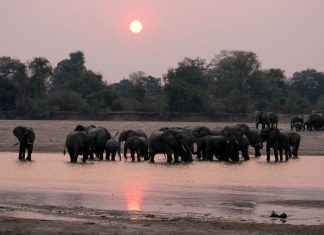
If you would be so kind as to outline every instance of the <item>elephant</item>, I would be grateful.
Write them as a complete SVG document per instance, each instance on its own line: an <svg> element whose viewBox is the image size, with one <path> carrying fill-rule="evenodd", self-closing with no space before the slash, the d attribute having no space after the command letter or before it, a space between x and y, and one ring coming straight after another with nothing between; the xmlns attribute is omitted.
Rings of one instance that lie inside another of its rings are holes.
<svg viewBox="0 0 324 235"><path fill-rule="evenodd" d="M294 128L296 130L294 131L300 132L298 131L305 130L305 128L302 122L295 122L291 124L291 130L292 132Z"/></svg>
<svg viewBox="0 0 324 235"><path fill-rule="evenodd" d="M174 156L174 162L178 162L179 153L183 161L188 162L192 161L192 146L194 142L194 138L191 131L186 129L178 128L170 128L163 131L159 130L153 132L150 136L148 140L149 152L149 156L150 162L154 163L154 156L159 153L167 154L167 161L169 164L172 160L172 152Z"/></svg>
<svg viewBox="0 0 324 235"><path fill-rule="evenodd" d="M143 137L147 139L148 138L146 134L143 130L132 130L128 129L130 130L125 130L120 133L119 135L118 142L121 143L121 142L125 141L129 138L134 136ZM121 147L122 147L120 143L119 148L118 152L120 155L121 151ZM125 149L125 146L124 147Z"/></svg>
<svg viewBox="0 0 324 235"><path fill-rule="evenodd" d="M202 155L205 155L205 146L204 147L205 140L203 139L202 138L208 135L221 135L221 133L222 129L219 128L211 129L207 127L203 126L197 126L199 127L188 128L186 129L191 130L191 131L194 137L195 141L194 141L197 145L197 149L195 153L197 154L197 158L200 159L201 159ZM207 157L203 156L204 159ZM195 152L193 151L192 151L193 153Z"/></svg>
<svg viewBox="0 0 324 235"><path fill-rule="evenodd" d="M128 148L130 149L132 161L135 161L135 152L137 155L137 160L140 161L141 161L141 156L143 156L145 161L149 160L148 157L148 143L147 139L143 137L134 136L129 138L125 141L124 154L125 159L127 159L127 152Z"/></svg>
<svg viewBox="0 0 324 235"><path fill-rule="evenodd" d="M290 124L291 126L291 132L295 126L295 128L297 127L293 124L297 123L301 123L303 127L304 125L304 118L300 116L294 116L296 117L292 117L291 120Z"/></svg>
<svg viewBox="0 0 324 235"><path fill-rule="evenodd" d="M239 161L239 148L242 140L243 134L243 129L237 126L227 126L225 127L224 127L221 133L225 138L226 142L226 151L232 161Z"/></svg>
<svg viewBox="0 0 324 235"><path fill-rule="evenodd" d="M243 159L246 160L250 160L249 153L249 140L247 136L245 135L243 135L242 138L239 148L240 152L241 151Z"/></svg>
<svg viewBox="0 0 324 235"><path fill-rule="evenodd" d="M19 147L19 154L18 159L21 160L25 160L25 152L27 148L27 156L26 160L30 161L31 159L31 155L33 151L33 145L35 138L35 134L32 127L30 127L18 126L14 128L13 133L18 139L19 141L20 146Z"/></svg>
<svg viewBox="0 0 324 235"><path fill-rule="evenodd" d="M278 119L279 119L277 114L273 112L270 112L269 115L270 126L272 127L276 127L277 129L278 125Z"/></svg>
<svg viewBox="0 0 324 235"><path fill-rule="evenodd" d="M292 156L296 158L298 157L298 152L301 140L301 135L295 132L286 132L289 138L289 157L293 157ZM292 146L292 151L291 149Z"/></svg>
<svg viewBox="0 0 324 235"><path fill-rule="evenodd" d="M307 129L312 131L313 130L318 131L322 130L322 129L324 125L324 118L322 114L320 113L314 113L310 115L308 120L307 123Z"/></svg>
<svg viewBox="0 0 324 235"><path fill-rule="evenodd" d="M94 143L94 149L93 151L97 157L101 160L103 160L104 151L106 150L106 143L110 138L111 140L111 135L109 131L106 128L102 127L93 127L95 128L91 128L86 132L89 134L93 136L94 140L93 145ZM90 159L93 159L93 154L91 154Z"/></svg>
<svg viewBox="0 0 324 235"><path fill-rule="evenodd" d="M263 129L267 126L268 127L270 127L270 121L268 113L266 112L260 111L262 112L257 112L255 119L256 127L258 129L260 123L262 125L262 129Z"/></svg>
<svg viewBox="0 0 324 235"><path fill-rule="evenodd" d="M106 160L110 160L110 154L111 156L111 160L115 161L115 157L119 149L119 145L120 145L118 141L113 138L112 138L108 140L107 139L106 146ZM121 161L121 157L119 153L119 157Z"/></svg>
<svg viewBox="0 0 324 235"><path fill-rule="evenodd" d="M246 135L249 141L249 145L253 147L255 151L255 157L260 157L261 155L260 149L264 148L263 147L263 146L260 135L259 131L257 129L248 127L246 124L237 124L238 127L242 128L244 135Z"/></svg>
<svg viewBox="0 0 324 235"><path fill-rule="evenodd" d="M94 125L84 126L82 125L77 125L74 129L74 131L83 131L87 132L90 130L88 129L95 128L97 127Z"/></svg>
<svg viewBox="0 0 324 235"><path fill-rule="evenodd" d="M206 155L206 159L210 161L212 161L214 155L218 160L223 161L229 161L229 156L227 153L226 148L227 150L227 145L225 137L220 135L218 136L211 136L209 135L204 137L203 136L202 140L204 143Z"/></svg>
<svg viewBox="0 0 324 235"><path fill-rule="evenodd" d="M66 147L67 148L70 158L71 163L72 162L77 162L77 159L79 155L83 155L83 157L82 161L85 163L88 158L92 153L94 148L94 136L89 134L85 131L72 131L67 135L64 150L63 152L65 156L66 151Z"/></svg>
<svg viewBox="0 0 324 235"><path fill-rule="evenodd" d="M284 160L283 159L283 149L285 152L286 161L288 161L289 151L290 151L289 144L289 136L285 133L280 132L280 130L274 127L269 127L271 128L266 128L260 131L262 132L260 133L262 142L267 142L266 148L267 154L267 161L270 161L270 148L274 149L275 160L277 163L278 159L278 150L280 154L280 161Z"/></svg>

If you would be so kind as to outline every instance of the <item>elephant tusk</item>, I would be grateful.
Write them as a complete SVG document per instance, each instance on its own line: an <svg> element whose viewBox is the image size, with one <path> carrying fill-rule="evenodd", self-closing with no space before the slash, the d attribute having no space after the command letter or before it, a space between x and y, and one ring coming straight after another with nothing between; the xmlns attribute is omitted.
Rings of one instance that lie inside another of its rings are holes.
<svg viewBox="0 0 324 235"><path fill-rule="evenodd" d="M34 143L28 141L28 144L31 145Z"/></svg>
<svg viewBox="0 0 324 235"><path fill-rule="evenodd" d="M184 146L185 145L181 145L182 149L186 152L186 150Z"/></svg>

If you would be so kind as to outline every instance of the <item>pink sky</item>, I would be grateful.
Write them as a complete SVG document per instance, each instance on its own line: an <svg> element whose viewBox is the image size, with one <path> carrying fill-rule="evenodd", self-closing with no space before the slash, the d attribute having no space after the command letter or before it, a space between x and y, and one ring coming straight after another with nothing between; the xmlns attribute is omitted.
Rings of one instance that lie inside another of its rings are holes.
<svg viewBox="0 0 324 235"><path fill-rule="evenodd" d="M103 74L108 83L116 82L133 72L141 70L148 74L159 77L166 73L168 68L174 67L185 57L200 57L209 60L223 49L240 50L250 50L256 53L263 64L263 68L278 67L285 70L289 76L294 72L309 68L314 68L324 72L324 0L318 0L136 0L0 0L0 56L11 56L25 61L36 56L43 56L49 59L55 67L58 61L68 57L69 52L80 50L84 51L88 68ZM129 32L129 24L132 19L137 19L143 21L143 32L136 35Z"/></svg>

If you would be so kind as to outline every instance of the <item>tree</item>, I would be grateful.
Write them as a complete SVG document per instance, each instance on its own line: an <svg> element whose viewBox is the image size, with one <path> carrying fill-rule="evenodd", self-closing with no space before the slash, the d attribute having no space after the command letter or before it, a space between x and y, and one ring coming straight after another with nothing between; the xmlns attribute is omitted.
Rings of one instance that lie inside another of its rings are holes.
<svg viewBox="0 0 324 235"><path fill-rule="evenodd" d="M291 85L292 89L296 90L312 104L315 104L318 98L322 95L324 88L324 73L316 71L317 70L312 69L309 69L294 73L293 76L291 80Z"/></svg>
<svg viewBox="0 0 324 235"><path fill-rule="evenodd" d="M52 67L50 63L46 58L42 57L35 57L34 59L28 62L28 68L30 73L31 85L31 89L33 94L33 98L39 99L44 97L46 93L49 86L49 79L53 72L53 71Z"/></svg>
<svg viewBox="0 0 324 235"><path fill-rule="evenodd" d="M217 96L222 97L227 96L233 88L246 91L247 87L247 82L255 72L259 70L261 65L255 53L251 52L241 51L228 51L226 50L215 56L210 65L209 75L214 82L212 86L216 86Z"/></svg>
<svg viewBox="0 0 324 235"><path fill-rule="evenodd" d="M179 63L177 68L169 69L168 73L164 76L165 88L166 93L168 100L168 107L170 111L183 112L201 112L204 108L204 99L208 83L207 70L205 61L199 58L193 59L189 58L185 58L182 62Z"/></svg>
<svg viewBox="0 0 324 235"><path fill-rule="evenodd" d="M0 77L1 83L8 88L7 94L3 96L5 96L7 100L4 108L8 108L8 103L12 103L12 99L11 101L13 90L15 94L15 109L20 112L26 112L29 108L29 95L28 88L29 86L27 78L26 68L25 64L21 63L20 60L13 59L10 57L0 57Z"/></svg>

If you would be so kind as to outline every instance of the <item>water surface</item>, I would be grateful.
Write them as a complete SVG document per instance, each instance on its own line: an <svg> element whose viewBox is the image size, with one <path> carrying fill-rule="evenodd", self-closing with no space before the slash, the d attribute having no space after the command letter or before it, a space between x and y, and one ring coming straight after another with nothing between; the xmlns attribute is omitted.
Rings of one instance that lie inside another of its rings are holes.
<svg viewBox="0 0 324 235"><path fill-rule="evenodd" d="M32 162L21 162L17 160L17 153L0 153L2 162L0 166L0 204L16 204L23 203L35 205L49 205L75 207L84 207L100 209L157 212L162 212L178 214L198 214L208 217L260 222L281 222L277 220L272 221L269 217L272 210L289 214L287 223L298 224L324 224L324 208L279 204L274 201L307 200L324 200L324 157L305 156L282 163L266 162L264 157L236 164L217 162L209 162L195 161L189 164L166 164L163 156L157 156L157 163L121 161L114 162L108 161L94 161L84 164L80 163L74 164L69 163L68 157L61 154L34 153Z"/></svg>

